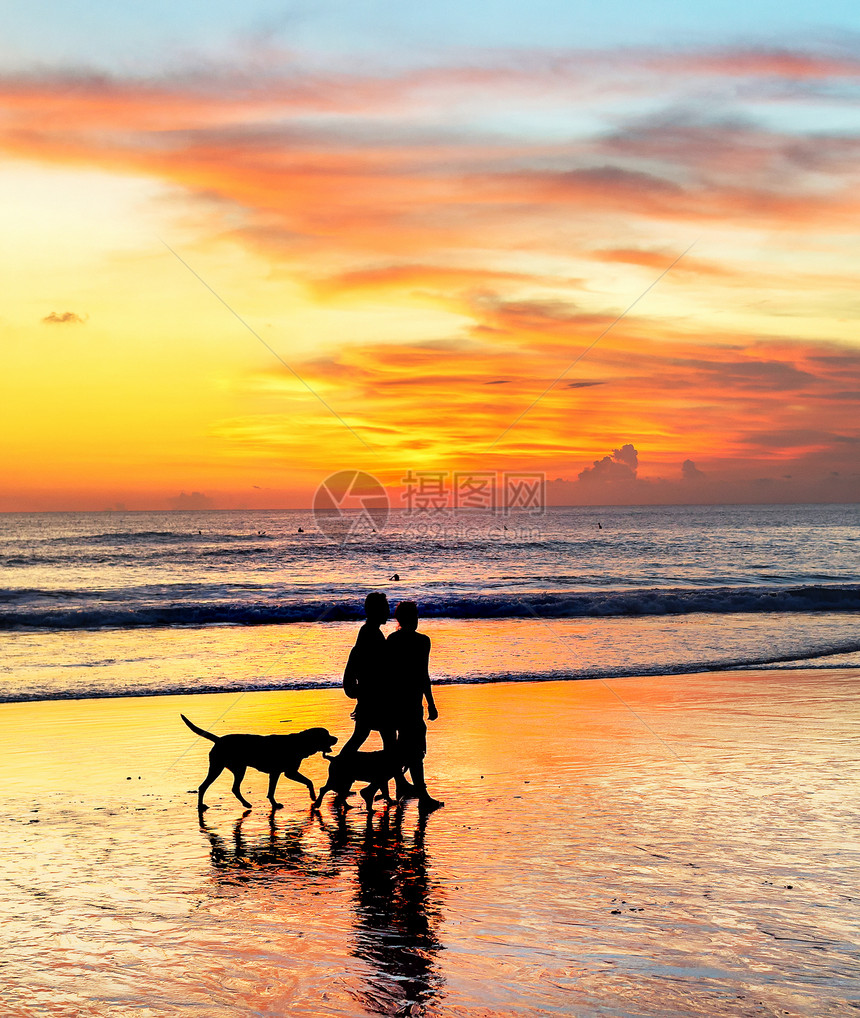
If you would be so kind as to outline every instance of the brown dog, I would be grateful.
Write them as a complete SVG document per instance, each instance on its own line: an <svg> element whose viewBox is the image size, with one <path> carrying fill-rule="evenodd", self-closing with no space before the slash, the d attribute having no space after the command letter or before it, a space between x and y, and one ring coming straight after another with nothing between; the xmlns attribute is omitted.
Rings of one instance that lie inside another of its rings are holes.
<svg viewBox="0 0 860 1018"><path fill-rule="evenodd" d="M231 734L219 737L196 726L184 716L179 716L193 732L215 743L209 755L210 768L198 791L198 808L201 812L208 808L203 801L204 793L225 768L234 774L232 792L245 808L252 809L252 804L243 797L240 787L247 768L251 767L269 775L268 797L273 810L283 808L273 797L281 774L306 786L309 790L311 801L315 800L315 790L312 782L299 772L299 767L305 758L332 748L338 740L324 728L313 728L293 734L264 736L249 734Z"/></svg>
<svg viewBox="0 0 860 1018"><path fill-rule="evenodd" d="M360 793L365 801L368 811L372 810L372 805L375 795L381 791L389 805L395 801L389 796L389 781L402 773L403 763L399 756L385 750L370 752L342 752L333 758L324 752L323 757L329 761L329 772L326 782L321 789L314 803L314 808L318 808L327 792L333 790L341 803L349 793L353 783L357 781L369 782Z"/></svg>

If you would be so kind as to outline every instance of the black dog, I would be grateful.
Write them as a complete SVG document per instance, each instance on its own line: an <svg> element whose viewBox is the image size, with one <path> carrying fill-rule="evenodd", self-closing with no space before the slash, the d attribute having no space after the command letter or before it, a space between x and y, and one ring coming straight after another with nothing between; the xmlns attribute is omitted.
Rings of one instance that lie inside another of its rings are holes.
<svg viewBox="0 0 860 1018"><path fill-rule="evenodd" d="M194 725L183 715L179 716L193 732L215 743L209 755L210 769L198 791L198 807L200 811L207 809L203 801L204 793L225 768L234 774L232 791L245 808L251 809L253 805L242 796L240 788L246 769L250 767L269 774L268 798L274 810L283 807L273 797L281 774L306 786L309 790L311 800L315 800L315 790L312 782L297 770L305 758L331 749L338 740L324 728L313 728L293 734L264 736L249 734L232 734L219 737Z"/></svg>
<svg viewBox="0 0 860 1018"><path fill-rule="evenodd" d="M357 781L367 781L367 786L360 792L370 812L376 793L382 791L386 800L390 804L395 801L389 796L389 781L403 771L403 763L400 755L384 750L370 752L359 752L341 753L334 758L323 752L324 758L330 761L328 776L314 803L314 808L318 808L327 792L334 791L341 803L349 793L353 783Z"/></svg>

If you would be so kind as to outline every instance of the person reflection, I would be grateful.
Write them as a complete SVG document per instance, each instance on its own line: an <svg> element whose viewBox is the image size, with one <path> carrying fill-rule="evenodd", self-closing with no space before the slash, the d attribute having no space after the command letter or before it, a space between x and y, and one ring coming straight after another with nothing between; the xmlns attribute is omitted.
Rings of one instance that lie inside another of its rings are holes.
<svg viewBox="0 0 860 1018"><path fill-rule="evenodd" d="M354 906L354 955L369 965L367 984L357 995L367 1013L382 1015L429 1015L441 995L443 979L437 969L437 955L441 948L438 930L442 916L439 888L430 880L425 846L426 814L419 813L417 825L411 839L403 839L403 809L381 813L377 829L369 816L356 856L357 884Z"/></svg>

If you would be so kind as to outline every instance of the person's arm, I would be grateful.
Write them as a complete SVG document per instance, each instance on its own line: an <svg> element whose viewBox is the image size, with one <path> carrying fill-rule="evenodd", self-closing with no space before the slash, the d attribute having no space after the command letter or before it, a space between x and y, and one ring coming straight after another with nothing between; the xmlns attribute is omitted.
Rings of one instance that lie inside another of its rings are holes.
<svg viewBox="0 0 860 1018"><path fill-rule="evenodd" d="M434 722L438 717L438 711L435 704L429 674L429 657L431 646L430 638L426 638L426 652L422 677L424 698L426 698L428 707L428 719Z"/></svg>
<svg viewBox="0 0 860 1018"><path fill-rule="evenodd" d="M358 645L356 644L350 652L343 676L342 684L345 694L352 699L357 699L359 692L359 681L360 673Z"/></svg>
<svg viewBox="0 0 860 1018"><path fill-rule="evenodd" d="M366 671L368 654L371 649L369 645L367 625L363 624L357 633L355 643L349 655L343 678L343 687L346 695L353 699L358 699L363 692L362 681Z"/></svg>

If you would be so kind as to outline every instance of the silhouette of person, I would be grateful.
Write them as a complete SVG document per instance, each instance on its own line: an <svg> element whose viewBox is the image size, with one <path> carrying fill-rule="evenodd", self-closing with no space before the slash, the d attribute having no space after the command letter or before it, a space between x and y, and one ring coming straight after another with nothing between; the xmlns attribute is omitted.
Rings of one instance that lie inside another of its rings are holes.
<svg viewBox="0 0 860 1018"><path fill-rule="evenodd" d="M434 809L445 805L428 794L424 773L423 759L426 754L426 725L424 719L424 699L427 703L429 720L434 721L438 718L429 676L429 660L431 641L426 635L418 632L418 609L414 601L403 601L398 604L394 614L399 627L387 639L388 661L392 682L392 716L397 729L398 747L405 765L409 772L421 809Z"/></svg>
<svg viewBox="0 0 860 1018"><path fill-rule="evenodd" d="M385 750L395 755L398 751L397 734L392 711L392 694L386 640L379 627L391 617L387 596L381 592L371 592L365 599L366 620L360 629L355 644L350 653L343 679L344 691L357 702L353 716L356 722L353 733L341 750L341 755L356 752L374 730L379 732ZM396 777L397 795L407 794L408 788L400 768Z"/></svg>

